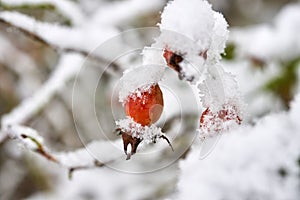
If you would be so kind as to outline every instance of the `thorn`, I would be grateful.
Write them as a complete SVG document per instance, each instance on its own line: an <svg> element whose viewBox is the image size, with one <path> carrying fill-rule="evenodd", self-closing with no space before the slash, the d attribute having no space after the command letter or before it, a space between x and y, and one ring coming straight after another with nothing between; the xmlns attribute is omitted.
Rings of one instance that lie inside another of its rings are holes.
<svg viewBox="0 0 300 200"><path fill-rule="evenodd" d="M174 153L174 149L171 143L168 138L164 135L162 135L158 138L162 138L166 140L171 148Z"/></svg>

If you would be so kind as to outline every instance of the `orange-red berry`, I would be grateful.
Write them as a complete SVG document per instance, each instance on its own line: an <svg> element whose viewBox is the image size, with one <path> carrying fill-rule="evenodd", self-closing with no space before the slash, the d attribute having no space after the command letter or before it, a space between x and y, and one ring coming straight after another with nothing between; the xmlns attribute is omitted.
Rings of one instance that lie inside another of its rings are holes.
<svg viewBox="0 0 300 200"><path fill-rule="evenodd" d="M157 84L150 86L150 88L144 91L143 91L139 89L134 93L129 95L128 98L125 103L125 109L126 115L131 117L134 121L144 126L147 126L152 124L156 122L160 117L163 110L163 97L162 92L158 84Z"/></svg>

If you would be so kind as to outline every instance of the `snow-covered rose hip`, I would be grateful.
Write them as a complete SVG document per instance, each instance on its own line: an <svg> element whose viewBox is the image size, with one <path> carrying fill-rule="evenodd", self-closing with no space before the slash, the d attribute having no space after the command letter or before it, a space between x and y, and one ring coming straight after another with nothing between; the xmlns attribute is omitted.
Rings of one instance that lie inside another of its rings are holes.
<svg viewBox="0 0 300 200"><path fill-rule="evenodd" d="M229 129L229 125L234 123L240 125L242 121L241 116L240 118L239 113L237 110L235 106L229 105L223 105L223 107L221 110L214 112L211 111L210 108L206 108L204 112L202 114L200 118L200 124L199 128L202 133L201 138L204 139L205 135L209 135L209 133L218 133Z"/></svg>
<svg viewBox="0 0 300 200"><path fill-rule="evenodd" d="M144 126L147 126L152 124L156 122L160 117L163 110L163 97L162 92L158 84L155 84L147 86L138 89L133 93L128 96L126 101L125 104L125 109L126 115L130 117L136 122Z"/></svg>

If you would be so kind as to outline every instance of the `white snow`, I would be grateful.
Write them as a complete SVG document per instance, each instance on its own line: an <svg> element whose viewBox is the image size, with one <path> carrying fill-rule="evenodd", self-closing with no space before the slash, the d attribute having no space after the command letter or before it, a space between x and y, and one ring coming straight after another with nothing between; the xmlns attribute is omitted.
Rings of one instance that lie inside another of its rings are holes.
<svg viewBox="0 0 300 200"><path fill-rule="evenodd" d="M124 72L119 82L119 101L123 103L124 103L129 95L137 91L141 92L147 90L152 85L157 83L162 79L164 72L165 68L163 65L159 65L155 64L156 65L144 65L131 68L130 68Z"/></svg>
<svg viewBox="0 0 300 200"><path fill-rule="evenodd" d="M36 143L37 141L40 145L43 145L43 138L39 135L37 131L31 128L24 126L16 125L12 125L7 127L6 126L5 130L8 134L8 135L11 139L15 139L19 141L24 147L30 150L35 150L39 148L38 144ZM33 139L36 141L36 142L34 142Z"/></svg>
<svg viewBox="0 0 300 200"><path fill-rule="evenodd" d="M82 27L66 27L48 23L46 22L40 22L29 16L16 12L4 11L0 13L0 18L16 26L24 29L37 35L46 41L51 45L62 48L73 48L79 50L84 50L89 51L93 50L108 39L117 34L118 32L115 28L111 27L106 27L102 29L98 27L93 26L89 24L82 25Z"/></svg>
<svg viewBox="0 0 300 200"><path fill-rule="evenodd" d="M200 94L201 101L204 107L209 107L212 111L216 111L221 109L223 105L231 101L235 104L238 103L243 104L236 80L235 81L235 76L228 72L224 70L222 65L218 65L214 66L210 66L207 70L208 70L205 78L202 83L200 82L198 86ZM243 109L240 105L238 109Z"/></svg>
<svg viewBox="0 0 300 200"><path fill-rule="evenodd" d="M161 65L162 67L166 64L165 63L163 56L163 49L161 48L157 48L153 46L149 47L144 47L142 54L143 56L143 65Z"/></svg>
<svg viewBox="0 0 300 200"><path fill-rule="evenodd" d="M228 38L229 34L228 28L228 24L222 14L217 12L214 12L214 15L215 21L212 33L212 40L207 52L207 60L212 63L208 63L211 65L215 63L220 60L221 60L221 53L225 53L224 52L226 46L226 42Z"/></svg>
<svg viewBox="0 0 300 200"><path fill-rule="evenodd" d="M168 42L166 44L170 50L174 51L175 53L198 54L202 51L206 50L209 48L211 41L211 35L213 31L214 23L213 11L212 11L211 6L207 1L197 0L192 0L188 1L182 0L177 0L173 1L170 1L165 8L161 16L161 22L159 26L161 30L165 30L172 31L190 39L191 40L196 43L196 45L183 47L184 44L175 39L179 39L170 37ZM165 40L168 38L164 38L164 42ZM198 47L195 46L198 45Z"/></svg>
<svg viewBox="0 0 300 200"><path fill-rule="evenodd" d="M150 126L143 126L140 124L135 122L132 118L128 117L125 119L123 119L116 121L116 124L117 128L121 129L121 131L129 134L133 137L142 139L146 144L152 143L157 141L157 138L158 140L160 136L164 135L162 132L160 127L158 127L154 124L153 124Z"/></svg>
<svg viewBox="0 0 300 200"><path fill-rule="evenodd" d="M228 31L227 29L228 25L222 14L219 13L212 10L211 6L207 1L201 0L193 0L191 1L180 0L170 1L164 10L161 16L161 24L159 25L162 32L161 36L157 40L157 42L176 53L183 56L185 58L190 62L201 68L202 63L194 62L194 57L199 57L199 54L207 52L207 62L216 62L221 59L220 55L224 50L226 41L228 37Z"/></svg>
<svg viewBox="0 0 300 200"><path fill-rule="evenodd" d="M178 184L179 193L176 199L209 199L213 200L226 199L246 199L249 197L259 199L270 199L279 200L286 199L295 200L299 198L299 166L297 166L297 159L299 159L299 147L300 143L299 124L299 115L300 95L298 95L292 106L290 112L274 114L259 120L255 126L244 126L223 136L210 155L203 160L199 160L199 148L195 146L187 158L180 163L181 173ZM287 177L280 177L278 170L283 167L287 172Z"/></svg>
<svg viewBox="0 0 300 200"><path fill-rule="evenodd" d="M106 163L114 160L121 159L119 158L124 159L123 145L121 139L115 141L105 140L93 141L85 146L85 148L79 149L74 151L66 152L57 152L53 154L57 160L58 160L61 165L67 168L76 167L93 167L95 163L95 159L101 163Z"/></svg>

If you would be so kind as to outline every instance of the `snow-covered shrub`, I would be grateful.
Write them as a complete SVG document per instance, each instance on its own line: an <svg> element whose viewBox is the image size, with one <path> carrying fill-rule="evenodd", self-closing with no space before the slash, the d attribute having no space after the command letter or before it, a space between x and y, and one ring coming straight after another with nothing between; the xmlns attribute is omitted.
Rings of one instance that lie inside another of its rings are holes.
<svg viewBox="0 0 300 200"><path fill-rule="evenodd" d="M299 110L299 94L290 107L289 103L299 91L299 38L297 34L299 27L299 4L286 5L271 24L263 24L250 27L231 28L229 35L228 24L222 14L213 10L210 4L203 0L173 0L164 5L165 1L157 0L96 1L88 0L1 0L0 5L0 100L9 93L1 94L4 88L10 88L17 97L1 118L0 146L1 150L0 169L0 199L19 199L25 197L29 199L163 199L167 198L178 199L299 199L299 126L297 122ZM146 19L154 17L158 28L121 32ZM30 48L24 48L20 40L30 40ZM45 54L49 56L47 64L42 63L40 57ZM51 18L54 14L62 19L53 24ZM135 152L130 161L125 161L124 150L128 158ZM145 105L147 112L142 112L140 105ZM34 185L27 191L28 182ZM245 96L247 107L240 96ZM19 149L17 144L30 151ZM31 9L40 11L30 13ZM31 151L40 155L27 153Z"/></svg>

